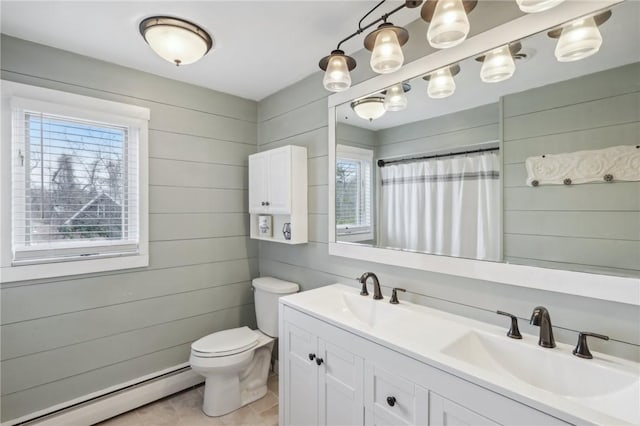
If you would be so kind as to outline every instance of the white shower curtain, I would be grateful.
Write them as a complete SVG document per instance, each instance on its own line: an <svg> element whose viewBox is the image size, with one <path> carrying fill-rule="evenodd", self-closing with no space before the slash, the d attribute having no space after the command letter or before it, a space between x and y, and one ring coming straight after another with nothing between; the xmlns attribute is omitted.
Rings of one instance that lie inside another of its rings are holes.
<svg viewBox="0 0 640 426"><path fill-rule="evenodd" d="M495 152L484 153L390 165L380 168L380 242L382 246L445 255L486 260L500 260L501 256L499 155Z"/></svg>

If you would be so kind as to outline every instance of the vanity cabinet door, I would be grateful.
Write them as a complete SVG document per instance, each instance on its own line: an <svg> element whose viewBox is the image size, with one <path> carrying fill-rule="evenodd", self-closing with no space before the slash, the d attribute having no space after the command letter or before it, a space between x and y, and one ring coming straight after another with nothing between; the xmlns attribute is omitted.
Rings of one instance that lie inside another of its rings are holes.
<svg viewBox="0 0 640 426"><path fill-rule="evenodd" d="M366 420L365 424L370 425L427 425L429 406L428 391L412 382L375 364L367 363L365 370L365 396Z"/></svg>
<svg viewBox="0 0 640 426"><path fill-rule="evenodd" d="M499 424L487 418L464 407L436 394L431 391L430 399L429 426L499 426Z"/></svg>
<svg viewBox="0 0 640 426"><path fill-rule="evenodd" d="M284 390L283 400L287 402L281 405L284 409L284 425L318 425L318 411L317 407L318 397L318 368L316 364L317 350L317 337L313 334L288 322L284 322L284 336L281 336L284 350L280 355L284 360L284 371L280 380L284 380L284 387L280 387Z"/></svg>
<svg viewBox="0 0 640 426"><path fill-rule="evenodd" d="M363 359L349 351L324 340L319 340L319 347L323 362L320 366L319 389L319 425L362 425L364 420L363 405Z"/></svg>

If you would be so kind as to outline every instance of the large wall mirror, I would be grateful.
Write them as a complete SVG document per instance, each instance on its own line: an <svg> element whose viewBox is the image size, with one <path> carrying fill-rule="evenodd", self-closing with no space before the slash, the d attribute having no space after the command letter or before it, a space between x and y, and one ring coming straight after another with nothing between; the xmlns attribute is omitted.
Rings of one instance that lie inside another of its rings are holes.
<svg viewBox="0 0 640 426"><path fill-rule="evenodd" d="M330 98L330 176L336 176L331 188L330 253L480 278L492 278L502 282L636 304L640 304L640 42L640 2L628 1L616 4L572 5L554 16L528 16L465 41L471 45L457 53L441 52L406 66L395 80L388 76L378 77ZM598 52L581 60L564 61L552 29L584 14L595 17L603 41Z"/></svg>

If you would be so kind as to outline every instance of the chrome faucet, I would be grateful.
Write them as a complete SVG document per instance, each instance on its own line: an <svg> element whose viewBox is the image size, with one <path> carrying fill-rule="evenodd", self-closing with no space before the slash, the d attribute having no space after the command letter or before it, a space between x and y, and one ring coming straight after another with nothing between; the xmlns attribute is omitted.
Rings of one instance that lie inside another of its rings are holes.
<svg viewBox="0 0 640 426"><path fill-rule="evenodd" d="M367 296L368 294L366 282L370 276L373 280L373 290L374 292L373 299L378 300L383 299L381 292L380 285L379 281L376 275L372 272L366 272L358 279L362 287L362 291L361 289L360 295Z"/></svg>
<svg viewBox="0 0 640 426"><path fill-rule="evenodd" d="M539 326L540 328L539 338L538 345L547 348L553 348L556 346L555 341L553 335L552 326L550 316L548 311L545 307L539 306L533 309L530 321L531 325Z"/></svg>

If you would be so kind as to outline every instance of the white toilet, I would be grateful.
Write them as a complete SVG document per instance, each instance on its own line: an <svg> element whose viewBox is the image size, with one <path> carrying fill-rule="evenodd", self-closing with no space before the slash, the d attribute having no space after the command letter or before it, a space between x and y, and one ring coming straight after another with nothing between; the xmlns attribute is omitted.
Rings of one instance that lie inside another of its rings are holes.
<svg viewBox="0 0 640 426"><path fill-rule="evenodd" d="M222 331L208 335L194 342L191 346L190 365L195 372L205 377L203 412L209 416L221 416L263 397L267 391L267 382L274 339L278 334L278 299L282 296L295 293L300 289L298 284L269 277L261 277L253 280L255 311L259 330L252 330L248 327L241 327Z"/></svg>

